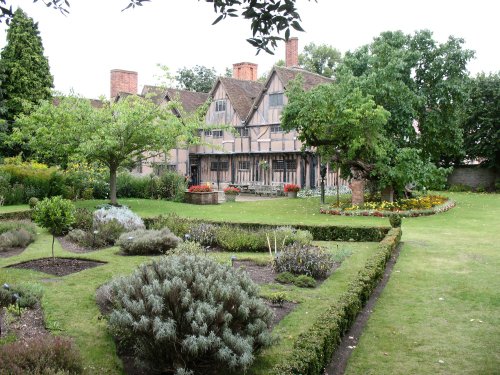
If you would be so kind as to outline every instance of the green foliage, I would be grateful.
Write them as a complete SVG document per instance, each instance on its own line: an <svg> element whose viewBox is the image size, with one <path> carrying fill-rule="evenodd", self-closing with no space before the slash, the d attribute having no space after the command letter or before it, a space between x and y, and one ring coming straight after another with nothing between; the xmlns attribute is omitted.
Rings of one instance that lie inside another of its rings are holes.
<svg viewBox="0 0 500 375"><path fill-rule="evenodd" d="M5 159L4 164L0 166L0 194L4 196L5 204L9 205L14 204L28 203L30 198L35 197L40 199L51 196L61 194L63 185L61 173L55 168L50 168L43 164L32 162L24 162L17 158L9 158Z"/></svg>
<svg viewBox="0 0 500 375"><path fill-rule="evenodd" d="M288 272L297 275L307 275L317 279L324 279L333 266L333 261L330 254L318 247L306 246L296 244L292 244L287 247L274 258L273 263L273 268L277 273Z"/></svg>
<svg viewBox="0 0 500 375"><path fill-rule="evenodd" d="M92 247L103 247L109 245L114 245L120 236L127 230L122 223L121 223L116 219L111 219L111 220L103 222L98 223L94 228L94 232L98 232L92 237Z"/></svg>
<svg viewBox="0 0 500 375"><path fill-rule="evenodd" d="M201 127L200 120L196 114L183 116L182 120L172 113L176 110L182 111L177 102L173 101L166 105L157 106L153 101L132 95L115 102L103 102L100 108L94 108L89 100L72 96L59 98L59 103L56 107L46 100L31 115L21 117L16 123L17 129L12 138L31 148L39 159L66 165L70 156L90 163L97 162L109 168L109 197L112 204L116 204L116 181L118 168L142 157L145 151L152 153L164 153L181 143L197 142L197 129Z"/></svg>
<svg viewBox="0 0 500 375"><path fill-rule="evenodd" d="M286 293L282 292L274 292L276 293L272 293L269 297L269 301L270 300L272 304L277 305L280 307L283 307L284 302L286 301Z"/></svg>
<svg viewBox="0 0 500 375"><path fill-rule="evenodd" d="M448 189L449 192L468 192L472 191L472 187L468 186L464 184L452 184Z"/></svg>
<svg viewBox="0 0 500 375"><path fill-rule="evenodd" d="M294 283L297 276L291 273L291 272L285 271L287 272L282 272L278 274L275 278L276 281L280 283L287 284L292 284Z"/></svg>
<svg viewBox="0 0 500 375"><path fill-rule="evenodd" d="M359 82L364 92L372 95L376 103L392 113L386 128L386 134L393 144L394 149L408 147L422 150L423 161L429 159L434 163L449 161L453 158L460 155L462 150L462 136L459 124L459 114L465 98L465 88L464 83L467 79L467 62L475 55L472 51L463 49L464 40L450 36L445 43L440 44L435 41L431 32L425 29L410 35L400 31L381 33L371 44L363 46L353 52L347 52L341 65L339 77L347 73L360 78ZM414 120L418 127L418 137L414 125Z"/></svg>
<svg viewBox="0 0 500 375"><path fill-rule="evenodd" d="M175 235L181 238L184 238L186 234L190 233L191 225L193 224L193 220L188 218L184 218L179 216L175 213L170 213L166 216L161 215L151 220L147 221L147 229L162 229L166 227L170 229Z"/></svg>
<svg viewBox="0 0 500 375"><path fill-rule="evenodd" d="M299 56L299 65L306 70L322 75L329 78L333 76L335 68L341 60L341 52L331 46L325 44L317 45L312 42L304 46L303 52Z"/></svg>
<svg viewBox="0 0 500 375"><path fill-rule="evenodd" d="M272 313L258 297L258 289L248 276L204 257L184 256L168 256L140 266L133 275L116 280L113 286L117 306L110 315L109 321L112 332L132 345L135 351L137 359L151 371L157 371L166 368L192 370L201 364L216 369L226 368L245 371L253 362L255 351L270 344L270 337L268 326L271 321Z"/></svg>
<svg viewBox="0 0 500 375"><path fill-rule="evenodd" d="M19 302L19 308L33 308L38 303L39 303L43 295L43 288L40 284L30 283L22 283L17 285L11 285L9 290L2 288L0 290L0 307L6 307L14 303L13 295L16 294L20 297Z"/></svg>
<svg viewBox="0 0 500 375"><path fill-rule="evenodd" d="M21 113L25 113L30 104L36 104L41 100L51 99L51 89L53 85L53 78L50 73L48 60L44 55L44 51L37 24L19 8L15 12L7 31L7 43L0 55L0 61L4 75L2 86L7 112L2 118L12 121Z"/></svg>
<svg viewBox="0 0 500 375"><path fill-rule="evenodd" d="M178 70L175 78L178 83L180 88L185 90L197 92L208 93L211 89L217 78L217 73L214 68L210 68L203 66L197 65L192 68L184 67Z"/></svg>
<svg viewBox="0 0 500 375"><path fill-rule="evenodd" d="M74 214L75 208L72 202L64 199L59 196L50 198L46 198L38 203L34 210L33 217L34 221L41 226L49 230L50 233L55 236L63 234L67 232L75 220Z"/></svg>
<svg viewBox="0 0 500 375"><path fill-rule="evenodd" d="M280 363L273 368L273 374L320 374L330 361L335 350L338 346L344 333L348 330L367 301L383 275L386 263L393 251L399 243L402 233L400 228L393 228L379 245L377 250L359 273L356 281L350 284L348 290L314 322L312 327L298 337L291 353L284 356Z"/></svg>
<svg viewBox="0 0 500 375"><path fill-rule="evenodd" d="M161 230L138 230L124 233L121 235L116 243L125 254L132 255L163 254L167 253L171 249L176 247L181 240L172 233L167 227Z"/></svg>
<svg viewBox="0 0 500 375"><path fill-rule="evenodd" d="M0 353L0 373L7 374L66 375L72 375L83 374L84 370L82 360L76 347L69 338L55 337L47 335L25 341L18 341L4 345Z"/></svg>
<svg viewBox="0 0 500 375"><path fill-rule="evenodd" d="M313 277L306 275L297 275L294 281L294 285L301 288L314 288L316 285L316 281Z"/></svg>
<svg viewBox="0 0 500 375"><path fill-rule="evenodd" d="M221 225L216 232L217 244L226 251L235 252L241 252L245 251L252 252L266 251L268 247L265 235L263 231L257 232L248 230L234 227L235 226Z"/></svg>
<svg viewBox="0 0 500 375"><path fill-rule="evenodd" d="M296 129L299 133L299 139L308 146L317 147L320 154L328 158L334 156L338 157L344 171L350 171L354 167L366 176L371 170L371 166L387 153L387 140L385 136L384 127L390 115L382 106L376 104L369 95L365 94L359 86L359 81L352 76L335 84L325 84L319 85L306 92L303 87L302 79L294 80L287 89L288 103L283 110L282 117L282 126L284 130Z"/></svg>
<svg viewBox="0 0 500 375"><path fill-rule="evenodd" d="M498 140L500 137L500 130L499 126L500 116L500 73L496 73L487 75L483 73L468 81L467 92L468 101L466 101L462 120L462 126L464 134L464 140L465 156L466 160L481 160L481 164L490 168L500 168L500 146Z"/></svg>
<svg viewBox="0 0 500 375"><path fill-rule="evenodd" d="M30 208L30 209L34 209L34 207L38 204L39 200L39 199L35 197L31 197L28 202L28 204Z"/></svg>
<svg viewBox="0 0 500 375"><path fill-rule="evenodd" d="M0 221L0 234L3 234L7 232L16 230L23 229L29 232L34 235L36 234L36 229L34 225L32 223L24 221Z"/></svg>
<svg viewBox="0 0 500 375"><path fill-rule="evenodd" d="M84 231L89 231L92 229L93 223L93 212L88 209L78 207L80 208L76 208L74 215L75 219L74 223L72 224L72 228L77 229L86 230Z"/></svg>
<svg viewBox="0 0 500 375"><path fill-rule="evenodd" d="M170 200L176 202L182 202L184 199L184 193L187 188L187 182L185 178L179 174L171 171L167 171L160 176L160 186L161 190L160 197L164 199Z"/></svg>
<svg viewBox="0 0 500 375"><path fill-rule="evenodd" d="M199 243L204 246L210 246L214 245L217 241L217 226L213 224L207 223L193 223L190 227L189 232L191 240Z"/></svg>
<svg viewBox="0 0 500 375"><path fill-rule="evenodd" d="M176 248L168 252L167 255L195 255L200 256L205 254L205 250L200 243L192 241L182 241L184 242L179 242Z"/></svg>
<svg viewBox="0 0 500 375"><path fill-rule="evenodd" d="M1 234L0 235L0 251L5 249L14 248L20 248L25 247L31 243L35 241L35 234L23 228L17 228L19 229L14 229Z"/></svg>
<svg viewBox="0 0 500 375"><path fill-rule="evenodd" d="M392 228L397 228L401 227L402 221L402 219L400 215L396 214L393 214L389 216L389 221Z"/></svg>
<svg viewBox="0 0 500 375"><path fill-rule="evenodd" d="M119 173L117 177L117 196L125 198L144 198L148 199L153 197L149 193L151 189L150 188L151 177L147 176L136 176L128 172Z"/></svg>

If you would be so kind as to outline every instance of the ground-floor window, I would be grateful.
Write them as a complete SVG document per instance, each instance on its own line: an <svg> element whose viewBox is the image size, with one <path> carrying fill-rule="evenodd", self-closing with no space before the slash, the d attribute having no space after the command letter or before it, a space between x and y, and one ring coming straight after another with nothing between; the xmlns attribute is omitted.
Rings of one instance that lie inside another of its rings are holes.
<svg viewBox="0 0 500 375"><path fill-rule="evenodd" d="M227 171L229 168L229 162L227 161L212 161L210 165L210 170L213 171Z"/></svg>

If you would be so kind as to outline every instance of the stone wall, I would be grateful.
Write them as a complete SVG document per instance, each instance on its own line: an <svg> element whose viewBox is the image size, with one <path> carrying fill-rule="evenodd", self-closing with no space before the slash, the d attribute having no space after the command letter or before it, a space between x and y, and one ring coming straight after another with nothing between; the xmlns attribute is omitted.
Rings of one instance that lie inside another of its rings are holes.
<svg viewBox="0 0 500 375"><path fill-rule="evenodd" d="M499 174L492 169L483 168L478 166L462 166L454 168L453 172L449 175L448 180L448 185L455 185L460 184L465 185L471 187L475 189L481 187L492 191L495 187L495 181L499 178Z"/></svg>

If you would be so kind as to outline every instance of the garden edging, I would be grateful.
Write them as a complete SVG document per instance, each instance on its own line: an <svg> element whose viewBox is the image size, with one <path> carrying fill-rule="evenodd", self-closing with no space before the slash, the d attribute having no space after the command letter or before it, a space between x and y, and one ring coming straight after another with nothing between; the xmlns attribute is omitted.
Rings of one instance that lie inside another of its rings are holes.
<svg viewBox="0 0 500 375"><path fill-rule="evenodd" d="M369 258L364 267L350 284L349 289L326 311L317 319L309 330L299 335L290 354L285 357L282 361L273 368L273 374L280 375L290 374L315 375L323 374L323 370L327 366L343 335L350 327L376 287L384 272L386 264L394 250L399 244L402 233L401 228L392 228L380 243L375 254Z"/></svg>

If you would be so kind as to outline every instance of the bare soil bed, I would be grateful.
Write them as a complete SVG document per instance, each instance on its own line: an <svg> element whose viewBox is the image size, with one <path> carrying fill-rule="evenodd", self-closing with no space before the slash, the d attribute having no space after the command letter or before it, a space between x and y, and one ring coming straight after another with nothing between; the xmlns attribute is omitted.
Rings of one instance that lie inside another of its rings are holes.
<svg viewBox="0 0 500 375"><path fill-rule="evenodd" d="M34 270L57 276L64 276L90 268L96 267L105 264L104 262L93 261L91 260L68 258L42 258L12 265L7 267Z"/></svg>

